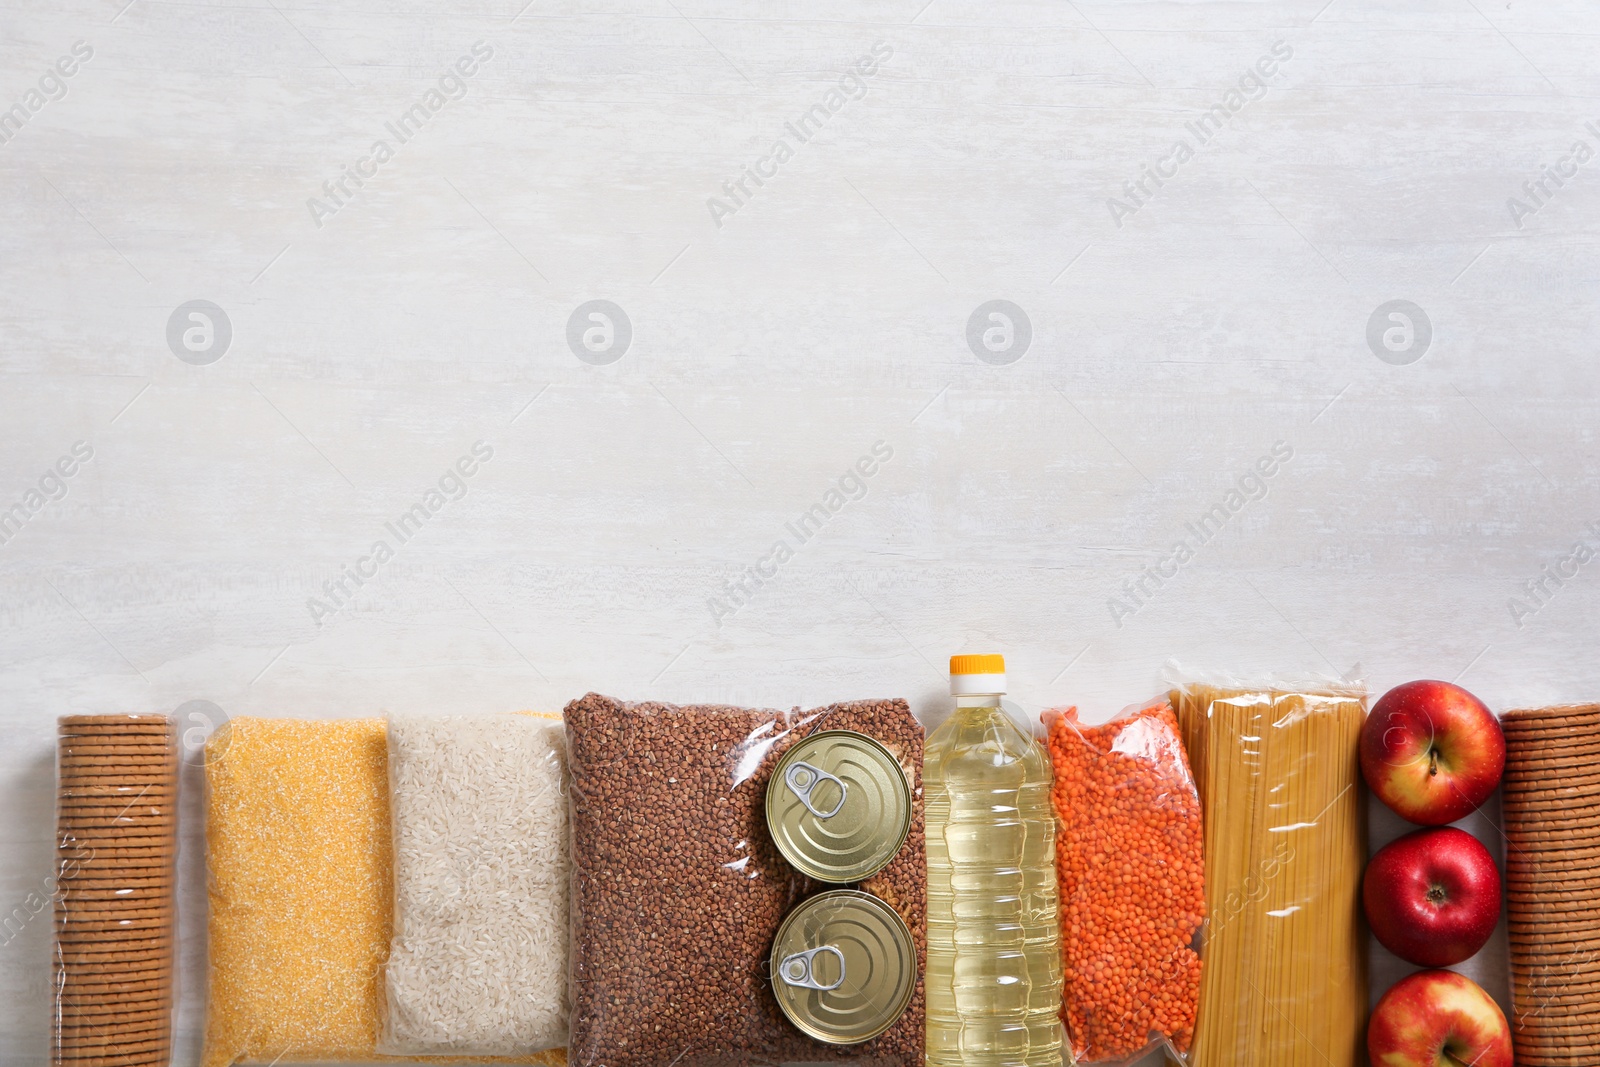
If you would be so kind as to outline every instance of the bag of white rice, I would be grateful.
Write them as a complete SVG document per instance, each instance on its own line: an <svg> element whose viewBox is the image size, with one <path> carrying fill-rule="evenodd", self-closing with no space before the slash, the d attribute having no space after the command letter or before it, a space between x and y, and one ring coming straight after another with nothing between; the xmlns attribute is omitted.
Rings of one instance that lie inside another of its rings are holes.
<svg viewBox="0 0 1600 1067"><path fill-rule="evenodd" d="M392 1055L516 1056L565 1045L568 1031L567 964L569 859L563 728L560 719L523 714L448 717L396 715L389 719L388 748L394 847L394 917L392 946L382 982L385 998L378 1052Z"/></svg>

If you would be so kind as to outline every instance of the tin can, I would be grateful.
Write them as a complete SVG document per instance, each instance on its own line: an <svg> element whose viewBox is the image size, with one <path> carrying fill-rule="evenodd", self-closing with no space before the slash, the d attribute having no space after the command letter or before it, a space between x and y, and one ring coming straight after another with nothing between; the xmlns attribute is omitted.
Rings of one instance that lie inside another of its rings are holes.
<svg viewBox="0 0 1600 1067"><path fill-rule="evenodd" d="M779 762L768 785L765 804L768 827L781 853L794 867L815 880L834 884L855 883L870 877L886 867L908 837L912 819L911 785L898 760L879 742L863 733L834 729L814 734L794 744Z"/></svg>
<svg viewBox="0 0 1600 1067"><path fill-rule="evenodd" d="M907 1009L919 977L915 945L910 929L897 913L878 897L856 890L832 890L807 899L791 912L777 932L769 963L773 990L782 1011L797 1028L816 1040L833 1045L850 1045L870 1040L886 1032Z"/></svg>

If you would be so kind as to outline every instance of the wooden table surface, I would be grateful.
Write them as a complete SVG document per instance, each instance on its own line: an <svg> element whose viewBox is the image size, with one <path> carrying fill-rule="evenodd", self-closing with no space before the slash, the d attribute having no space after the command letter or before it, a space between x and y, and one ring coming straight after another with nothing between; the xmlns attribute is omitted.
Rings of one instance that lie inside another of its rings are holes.
<svg viewBox="0 0 1600 1067"><path fill-rule="evenodd" d="M1597 696L1595 551L1600 548L1596 328L1600 323L1600 8L1571 0L1208 2L497 0L463 4L14 0L0 14L0 265L0 726L0 915L0 1060L43 1062L50 935L25 902L50 874L53 717L78 711L179 710L193 743L224 717L555 708L583 693L786 705L904 694L932 722L944 712L944 657L957 651L1004 651L1019 709L1077 702L1096 719L1159 691L1163 667L1362 674L1377 692L1410 677L1456 678L1497 708ZM197 1058L204 957L198 790L189 790L183 875L182 1065ZM1503 940L1468 968L1504 996ZM1379 954L1375 994L1397 972Z"/></svg>

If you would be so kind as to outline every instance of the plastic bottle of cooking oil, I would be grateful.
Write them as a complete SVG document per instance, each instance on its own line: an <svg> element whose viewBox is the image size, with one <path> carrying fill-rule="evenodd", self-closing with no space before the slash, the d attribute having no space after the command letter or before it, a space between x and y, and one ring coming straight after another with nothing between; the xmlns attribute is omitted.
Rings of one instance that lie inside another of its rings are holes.
<svg viewBox="0 0 1600 1067"><path fill-rule="evenodd" d="M950 658L951 688L958 708L927 740L924 770L928 879L926 994L927 1020L926 1062L931 1067L1057 1067L1062 1063L1062 974L1049 755L999 707L1005 684L1003 656L965 655Z"/></svg>

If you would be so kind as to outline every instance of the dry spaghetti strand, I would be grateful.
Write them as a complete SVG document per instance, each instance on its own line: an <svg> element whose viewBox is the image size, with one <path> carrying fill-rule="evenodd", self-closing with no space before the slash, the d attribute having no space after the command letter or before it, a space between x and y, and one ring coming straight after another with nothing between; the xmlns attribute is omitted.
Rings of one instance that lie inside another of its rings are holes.
<svg viewBox="0 0 1600 1067"><path fill-rule="evenodd" d="M1367 849L1356 749L1366 707L1360 692L1291 692L1216 688L1194 684L1171 695L1197 775L1205 819L1207 914L1203 983L1190 1067L1359 1067L1367 992L1359 904L1360 874Z"/></svg>

